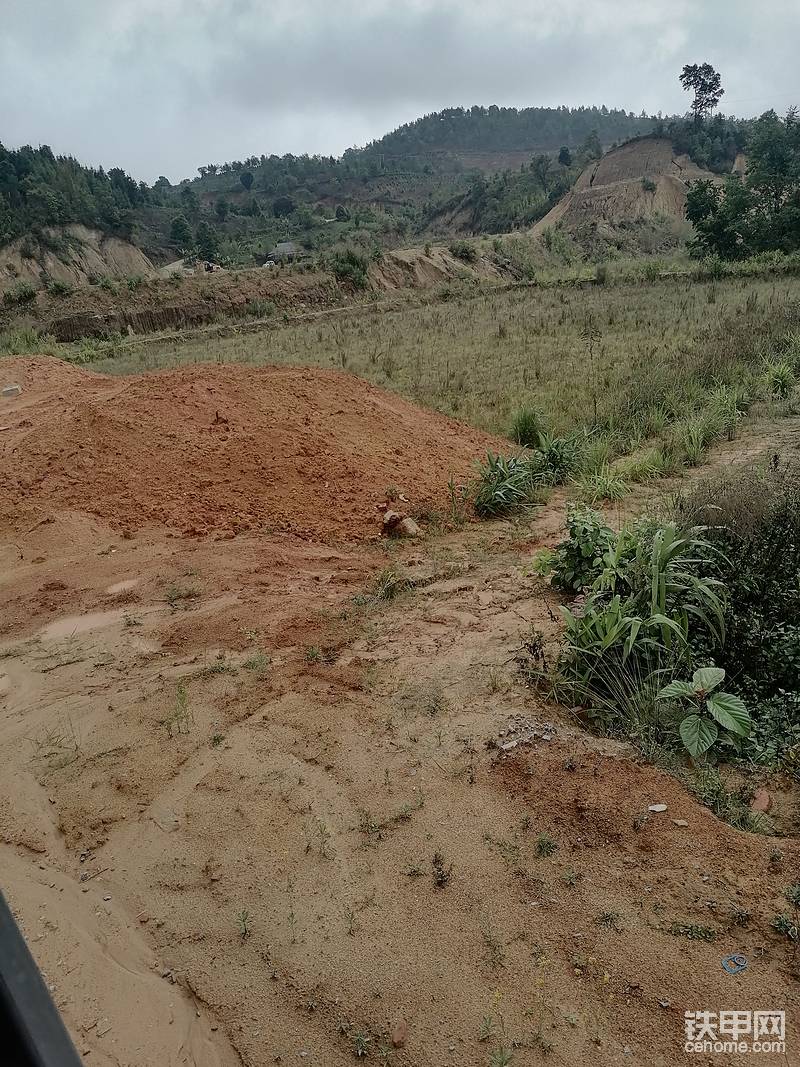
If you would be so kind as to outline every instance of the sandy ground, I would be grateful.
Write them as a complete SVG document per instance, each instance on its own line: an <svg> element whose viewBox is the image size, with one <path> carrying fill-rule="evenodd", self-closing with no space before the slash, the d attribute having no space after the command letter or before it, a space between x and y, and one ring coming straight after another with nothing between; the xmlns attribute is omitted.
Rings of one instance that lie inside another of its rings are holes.
<svg viewBox="0 0 800 1067"><path fill-rule="evenodd" d="M534 545L558 539L564 500L557 496L528 523L493 523L414 543L314 542L252 529L225 538L176 536L161 524L124 530L74 507L53 506L46 522L7 526L0 553L3 602L0 647L0 880L87 1064L347 1065L362 1050L366 1061L437 1067L509 1063L672 1065L685 1062L683 1011L783 1007L788 1013L788 1054L758 1057L763 1064L795 1062L799 1047L797 971L790 944L769 926L800 861L797 838L747 835L718 821L667 774L639 763L628 746L600 740L520 685L513 658L522 632L532 623L555 635L557 600L527 570ZM392 564L412 587L389 602L373 596L375 577ZM734 977L720 963L731 952L745 953L750 966ZM705 928L712 942L670 934L672 926ZM745 1065L754 1057L722 1055L697 1062Z"/></svg>

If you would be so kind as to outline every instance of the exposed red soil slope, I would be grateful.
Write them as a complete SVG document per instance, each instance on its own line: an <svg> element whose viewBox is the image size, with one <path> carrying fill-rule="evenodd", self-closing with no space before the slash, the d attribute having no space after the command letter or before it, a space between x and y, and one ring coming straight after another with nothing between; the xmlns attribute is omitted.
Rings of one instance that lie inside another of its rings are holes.
<svg viewBox="0 0 800 1067"><path fill-rule="evenodd" d="M21 519L39 519L62 507L92 514L120 529L162 524L187 534L232 533L247 529L297 533L307 538L356 541L375 537L380 527L375 506L393 486L407 498L406 510L446 509L448 477L465 478L488 448L501 448L503 442L340 372L292 368L201 365L121 379L93 373L45 356L3 361L3 383L18 382L24 391L0 406L0 523L14 529Z"/></svg>

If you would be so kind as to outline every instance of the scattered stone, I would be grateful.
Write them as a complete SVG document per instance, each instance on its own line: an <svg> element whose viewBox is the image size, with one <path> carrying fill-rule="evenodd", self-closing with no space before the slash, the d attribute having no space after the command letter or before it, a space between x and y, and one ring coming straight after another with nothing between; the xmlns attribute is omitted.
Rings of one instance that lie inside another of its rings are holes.
<svg viewBox="0 0 800 1067"><path fill-rule="evenodd" d="M677 827L688 827L689 825L688 821L683 819L673 819L672 822Z"/></svg>
<svg viewBox="0 0 800 1067"><path fill-rule="evenodd" d="M107 894L103 896L103 900L107 902L112 900L110 899L112 899L111 895Z"/></svg>
<svg viewBox="0 0 800 1067"><path fill-rule="evenodd" d="M22 387L19 384L13 383L7 385L2 388L2 396L5 398L11 398L20 395L22 391Z"/></svg>
<svg viewBox="0 0 800 1067"><path fill-rule="evenodd" d="M556 733L555 727L549 722L538 722L528 716L520 715L514 715L508 721L506 728L500 732L497 739L491 738L485 743L488 749L496 748L502 753L507 753L522 745L530 745L540 740L547 742L551 741Z"/></svg>
<svg viewBox="0 0 800 1067"><path fill-rule="evenodd" d="M773 804L773 800L771 795L767 789L761 787L756 790L750 805L752 811L760 813L765 813L769 812Z"/></svg>
<svg viewBox="0 0 800 1067"><path fill-rule="evenodd" d="M383 529L385 534L391 537L406 537L415 538L421 536L421 529L415 521L405 514L391 510L387 510L383 516Z"/></svg>
<svg viewBox="0 0 800 1067"><path fill-rule="evenodd" d="M656 803L648 806L648 811L655 813L661 813L666 811L668 806L664 803Z"/></svg>
<svg viewBox="0 0 800 1067"><path fill-rule="evenodd" d="M408 1034L408 1024L405 1019L401 1019L394 1026L391 1033L391 1043L394 1048L401 1049L405 1047Z"/></svg>

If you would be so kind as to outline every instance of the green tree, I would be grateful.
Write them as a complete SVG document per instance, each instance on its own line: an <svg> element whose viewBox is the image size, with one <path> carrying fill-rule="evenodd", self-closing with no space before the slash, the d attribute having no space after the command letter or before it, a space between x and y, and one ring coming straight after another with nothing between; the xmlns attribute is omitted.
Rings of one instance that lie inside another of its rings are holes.
<svg viewBox="0 0 800 1067"><path fill-rule="evenodd" d="M790 192L800 184L800 126L796 109L792 108L787 113L785 120L781 120L772 109L762 115L752 130L748 146L747 183L763 199L773 212L779 212Z"/></svg>
<svg viewBox="0 0 800 1067"><path fill-rule="evenodd" d="M215 207L215 212L218 219L221 223L225 221L229 211L229 205L227 201L224 197L219 197L216 202Z"/></svg>
<svg viewBox="0 0 800 1067"><path fill-rule="evenodd" d="M694 117L695 124L699 124L703 116L712 112L717 106L721 98L724 94L724 90L721 86L721 77L709 63L684 65L679 79L685 91L693 91L694 95L691 106Z"/></svg>
<svg viewBox="0 0 800 1067"><path fill-rule="evenodd" d="M696 236L691 246L693 252L701 254L713 253L729 260L761 251L779 250L790 253L800 247L800 124L793 108L783 121L772 111L766 113L753 125L748 144L748 166L744 182L737 176L728 176L723 188L710 181L693 182L687 196L686 216L695 227Z"/></svg>
<svg viewBox="0 0 800 1067"><path fill-rule="evenodd" d="M296 203L292 197L287 195L283 195L276 198L273 203L273 216L280 218L285 217L293 213L296 207Z"/></svg>
<svg viewBox="0 0 800 1067"><path fill-rule="evenodd" d="M602 146L597 131L593 129L589 132L580 148L580 155L587 160L593 160L600 159L603 153Z"/></svg>
<svg viewBox="0 0 800 1067"><path fill-rule="evenodd" d="M193 240L192 230L185 216L181 214L173 217L170 228L170 236L172 241L182 250L187 250L192 246Z"/></svg>
<svg viewBox="0 0 800 1067"><path fill-rule="evenodd" d="M562 146L559 151L558 158L558 162L561 166L568 167L572 166L572 158L570 150L568 146Z"/></svg>
<svg viewBox="0 0 800 1067"><path fill-rule="evenodd" d="M249 191L253 185L254 177L250 171L244 171L240 174L239 179L241 184L245 190Z"/></svg>
<svg viewBox="0 0 800 1067"><path fill-rule="evenodd" d="M551 162L550 157L543 153L534 157L531 163L531 169L546 195L549 190L549 177Z"/></svg>
<svg viewBox="0 0 800 1067"><path fill-rule="evenodd" d="M195 191L187 184L182 187L180 195L181 202L185 211L194 214L199 210L199 202Z"/></svg>
<svg viewBox="0 0 800 1067"><path fill-rule="evenodd" d="M208 222L202 221L198 225L196 233L196 243L198 254L202 259L213 261L217 258L219 251L219 238L215 229Z"/></svg>
<svg viewBox="0 0 800 1067"><path fill-rule="evenodd" d="M701 254L714 254L726 259L741 258L753 252L753 236L750 215L753 204L752 194L737 175L732 175L726 181L724 187L710 180L693 182L687 195L686 217L695 226L696 236L690 244L691 251Z"/></svg>

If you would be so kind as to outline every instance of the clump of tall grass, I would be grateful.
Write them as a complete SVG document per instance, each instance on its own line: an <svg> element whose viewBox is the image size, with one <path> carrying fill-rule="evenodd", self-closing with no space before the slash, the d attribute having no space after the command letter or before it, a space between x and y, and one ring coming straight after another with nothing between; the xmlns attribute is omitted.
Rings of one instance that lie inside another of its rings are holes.
<svg viewBox="0 0 800 1067"><path fill-rule="evenodd" d="M543 436L546 431L546 426L544 416L538 408L531 406L523 406L515 412L511 425L509 436L515 443L528 448L539 448Z"/></svg>
<svg viewBox="0 0 800 1067"><path fill-rule="evenodd" d="M674 452L665 447L656 445L649 448L635 455L629 456L615 464L616 473L625 481L631 483L640 483L663 477L667 477L675 473L679 465L678 460Z"/></svg>
<svg viewBox="0 0 800 1067"><path fill-rule="evenodd" d="M542 503L541 491L543 483L538 469L523 457L504 457L490 452L484 465L480 467L473 491L473 504L476 514L483 518L495 517Z"/></svg>
<svg viewBox="0 0 800 1067"><path fill-rule="evenodd" d="M593 504L602 501L617 502L632 491L629 483L618 470L609 465L604 465L596 470L584 474L578 482L579 494L582 501L589 504Z"/></svg>
<svg viewBox="0 0 800 1067"><path fill-rule="evenodd" d="M39 333L36 329L29 327L23 327L0 334L0 353L12 355L18 355L46 351L56 345L56 340L52 335Z"/></svg>
<svg viewBox="0 0 800 1067"><path fill-rule="evenodd" d="M788 399L793 392L796 382L795 369L789 359L768 359L763 365L761 377L766 394L771 398L780 399Z"/></svg>

